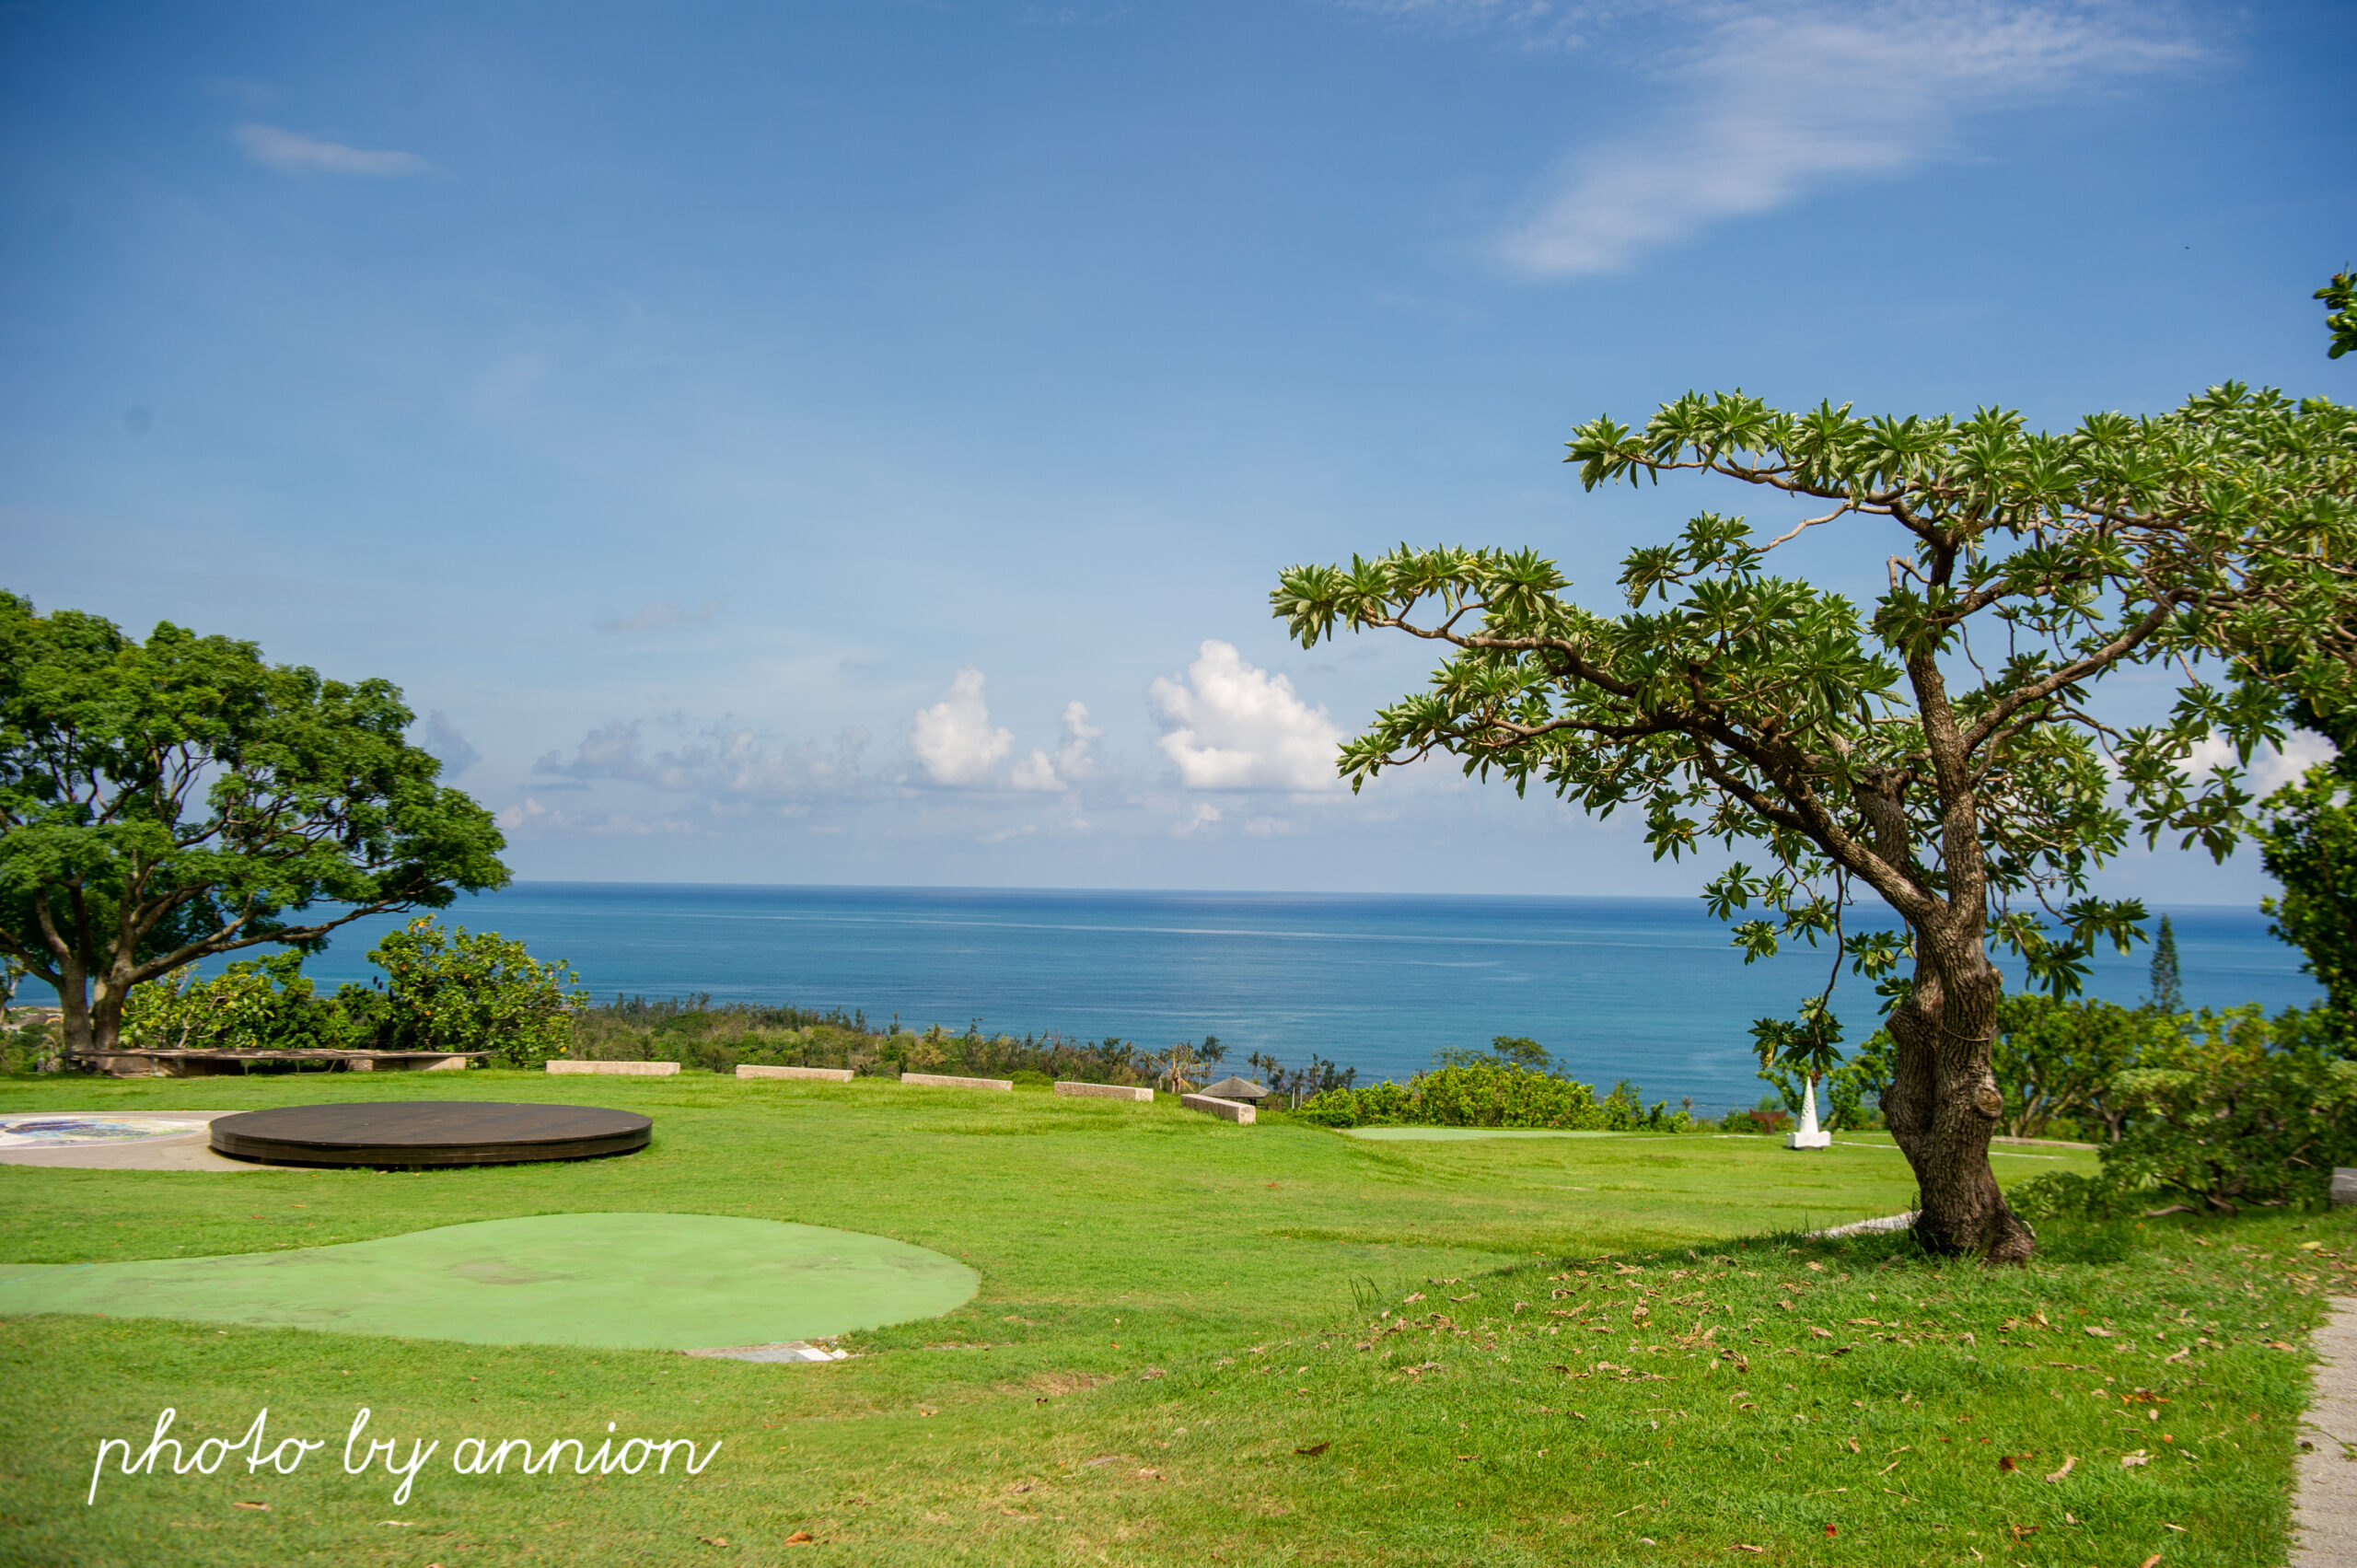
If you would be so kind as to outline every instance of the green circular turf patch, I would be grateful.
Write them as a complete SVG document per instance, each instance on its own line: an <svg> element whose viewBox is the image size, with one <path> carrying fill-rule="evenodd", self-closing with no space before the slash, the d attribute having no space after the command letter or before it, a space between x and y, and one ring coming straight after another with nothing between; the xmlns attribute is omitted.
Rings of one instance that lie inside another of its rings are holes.
<svg viewBox="0 0 2357 1568"><path fill-rule="evenodd" d="M362 1242L296 1250L114 1263L0 1266L0 1313L99 1313L502 1344L529 1343L672 1350L812 1339L943 1314L970 1299L980 1286L977 1272L940 1253L888 1238L806 1225L683 1214L575 1214L485 1221Z"/></svg>

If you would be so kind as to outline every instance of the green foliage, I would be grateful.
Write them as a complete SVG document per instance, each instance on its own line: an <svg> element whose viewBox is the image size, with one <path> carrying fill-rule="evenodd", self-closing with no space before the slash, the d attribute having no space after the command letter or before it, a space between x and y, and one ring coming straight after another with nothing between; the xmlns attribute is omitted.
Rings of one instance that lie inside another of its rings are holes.
<svg viewBox="0 0 2357 1568"><path fill-rule="evenodd" d="M112 1044L130 992L202 958L271 944L315 952L333 928L373 912L448 904L456 890L503 887L502 838L488 813L461 792L435 784L439 763L402 738L413 716L387 681L327 681L307 668L266 665L254 645L159 624L143 645L101 618L70 610L40 616L24 598L0 591L0 952L59 991L70 1051ZM317 902L337 907L332 916L300 918Z"/></svg>
<svg viewBox="0 0 2357 1568"><path fill-rule="evenodd" d="M2229 1214L2247 1203L2323 1202L2335 1164L2357 1163L2357 1063L2333 1051L2312 1011L2288 1011L2271 1022L2254 1005L2202 1015L2177 1045L2146 1052L2142 1064L2119 1074L2110 1089L2128 1117L2118 1142L2102 1150L2104 1176L2125 1189L2169 1194Z"/></svg>
<svg viewBox="0 0 2357 1568"><path fill-rule="evenodd" d="M2033 994L2006 997L2000 1005L1993 1065L2004 1106L1999 1125L2009 1136L2117 1139L2130 1110L2113 1089L2118 1075L2133 1068L2171 1058L2185 1039L2182 1016L2150 1007L2131 1009L2103 1001L2059 1000Z"/></svg>
<svg viewBox="0 0 2357 1568"><path fill-rule="evenodd" d="M1492 1037L1492 1051L1498 1057L1531 1071L1550 1072L1554 1065L1552 1054L1536 1040L1526 1037L1502 1036Z"/></svg>
<svg viewBox="0 0 2357 1568"><path fill-rule="evenodd" d="M200 980L185 970L135 989L125 1006L122 1038L135 1047L153 1050L256 1051L319 1048L356 1048L364 1025L333 1001L317 996L313 981L300 973L303 954L291 952L231 962L219 976Z"/></svg>
<svg viewBox="0 0 2357 1568"><path fill-rule="evenodd" d="M935 1024L921 1033L871 1024L865 1013L746 1003L715 1004L709 995L656 1000L627 996L575 1012L575 1056L595 1060L671 1060L696 1070L730 1074L739 1063L844 1068L861 1075L894 1075L905 1070L1047 1082L1058 1080L1131 1085L1151 1084L1164 1068L1158 1057L1114 1036L1096 1042L1059 1034L1021 1038L983 1032L977 1024L959 1036ZM1195 1053L1203 1063L1225 1051L1212 1037Z"/></svg>
<svg viewBox="0 0 2357 1568"><path fill-rule="evenodd" d="M2357 348L2357 274L2344 269L2312 296L2325 302L2328 310L2326 325L2332 335L2328 352L2328 357L2337 359Z"/></svg>
<svg viewBox="0 0 2357 1568"><path fill-rule="evenodd" d="M2028 1219L2104 1220L2119 1216L2131 1207L2132 1195L2117 1180L2069 1172L2057 1172L2041 1175L2017 1185L2008 1192L2008 1202L2016 1213Z"/></svg>
<svg viewBox="0 0 2357 1568"><path fill-rule="evenodd" d="M1592 1086L1495 1056L1472 1055L1470 1060L1449 1061L1402 1084L1387 1081L1359 1088L1333 1087L1305 1101L1293 1114L1302 1120L1331 1127L1407 1125L1624 1131L1684 1131L1693 1123L1685 1110L1670 1111L1666 1100L1645 1109L1637 1086L1624 1081L1600 1099Z"/></svg>
<svg viewBox="0 0 2357 1568"><path fill-rule="evenodd" d="M420 918L383 938L368 956L388 976L381 993L349 989L340 1000L370 1021L377 1049L452 1051L494 1051L503 1063L528 1067L570 1052L571 1011L589 1001L568 964L534 960L523 944L492 933L445 930L429 918Z"/></svg>
<svg viewBox="0 0 2357 1568"><path fill-rule="evenodd" d="M534 960L521 943L490 933L450 932L422 917L385 937L368 956L388 976L375 986L344 985L331 997L320 997L300 970L304 956L292 952L230 963L220 975L199 981L185 970L134 992L122 1028L128 1042L143 1049L251 1051L324 1048L448 1052L489 1051L506 1065L529 1066L569 1052L572 1009L587 1002L568 965Z"/></svg>
<svg viewBox="0 0 2357 1568"><path fill-rule="evenodd" d="M2316 766L2268 799L2273 815L2260 835L2264 869L2281 884L2282 896L2263 900L2262 910L2274 917L2273 934L2305 952L2303 970L2325 986L2330 1006L2343 1034L2357 1041L2357 806L2351 802L2351 781L2339 766Z"/></svg>

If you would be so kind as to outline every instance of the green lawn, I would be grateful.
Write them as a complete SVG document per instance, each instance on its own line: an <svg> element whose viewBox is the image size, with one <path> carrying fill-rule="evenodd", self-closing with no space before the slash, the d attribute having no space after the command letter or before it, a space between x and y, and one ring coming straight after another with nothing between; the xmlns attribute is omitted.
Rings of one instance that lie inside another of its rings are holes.
<svg viewBox="0 0 2357 1568"><path fill-rule="evenodd" d="M65 1262L240 1252L362 1239L470 1220L586 1210L757 1216L871 1232L939 1249L981 1271L981 1295L946 1318L853 1337L850 1362L798 1366L75 1317L0 1319L0 1560L97 1563L910 1562L1723 1562L1760 1555L1795 1562L2252 1563L2278 1559L2305 1354L2293 1350L2357 1244L2347 1215L2058 1234L2039 1265L1998 1274L1913 1259L1903 1237L1810 1243L1766 1238L1905 1208L1912 1179L1881 1139L1797 1156L1765 1139L1681 1137L1373 1142L1278 1121L1241 1130L1170 1108L900 1087L479 1074L444 1078L0 1083L0 1109L239 1109L354 1097L541 1098L630 1106L656 1118L655 1144L618 1161L430 1173L121 1174L0 1166L0 1262ZM238 1437L266 1403L273 1434L332 1439L293 1475L110 1476L82 1503L101 1438L145 1439L167 1404L186 1438ZM447 1468L461 1437L604 1440L612 1434L725 1443L700 1476L469 1476ZM440 1441L403 1506L386 1473L344 1474L342 1439L363 1403L376 1436ZM1999 1157L2005 1179L2088 1164L2049 1149Z"/></svg>

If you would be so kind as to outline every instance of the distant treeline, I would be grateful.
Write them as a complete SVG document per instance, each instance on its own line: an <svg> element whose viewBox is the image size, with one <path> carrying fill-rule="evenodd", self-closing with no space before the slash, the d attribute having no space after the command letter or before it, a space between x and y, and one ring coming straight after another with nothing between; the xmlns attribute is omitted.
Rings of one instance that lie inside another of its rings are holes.
<svg viewBox="0 0 2357 1568"><path fill-rule="evenodd" d="M897 1016L879 1026L862 1010L814 1009L739 1002L715 1004L708 993L662 1000L632 994L573 1012L573 1055L586 1060L673 1060L687 1067L727 1074L739 1064L817 1066L848 1069L863 1076L917 1072L1004 1078L1197 1088L1222 1073L1228 1051L1214 1036L1155 1049L1113 1035L1095 1040L1060 1033L985 1033L977 1019L958 1034L936 1023L918 1032L902 1027ZM1313 1053L1308 1067L1293 1068L1257 1051L1248 1061L1251 1076L1289 1102L1351 1084L1357 1074Z"/></svg>

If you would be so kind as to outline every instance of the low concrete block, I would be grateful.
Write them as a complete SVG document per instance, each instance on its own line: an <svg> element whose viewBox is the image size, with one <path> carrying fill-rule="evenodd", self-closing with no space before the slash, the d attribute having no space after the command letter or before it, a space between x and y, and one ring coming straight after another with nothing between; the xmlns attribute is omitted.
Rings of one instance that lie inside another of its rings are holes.
<svg viewBox="0 0 2357 1568"><path fill-rule="evenodd" d="M667 1075L676 1075L680 1070L678 1062L613 1061L550 1060L546 1064L547 1073L558 1074Z"/></svg>
<svg viewBox="0 0 2357 1568"><path fill-rule="evenodd" d="M1080 1098L1091 1098L1151 1102L1155 1092L1151 1087L1058 1081L1052 1086L1055 1095Z"/></svg>
<svg viewBox="0 0 2357 1568"><path fill-rule="evenodd" d="M975 1077L908 1073L900 1074L900 1082L906 1085L1004 1091L1011 1092L1015 1086L1011 1081Z"/></svg>
<svg viewBox="0 0 2357 1568"><path fill-rule="evenodd" d="M1248 1104L1199 1094L1184 1094L1179 1098L1183 1108L1203 1112L1242 1125L1253 1125L1257 1119L1256 1108Z"/></svg>
<svg viewBox="0 0 2357 1568"><path fill-rule="evenodd" d="M2333 1174L2330 1191L2330 1200L2333 1206L2357 1206L2357 1167L2336 1167Z"/></svg>
<svg viewBox="0 0 2357 1568"><path fill-rule="evenodd" d="M738 1079L780 1078L850 1083L854 1077L853 1070L777 1065L739 1064L735 1070Z"/></svg>

